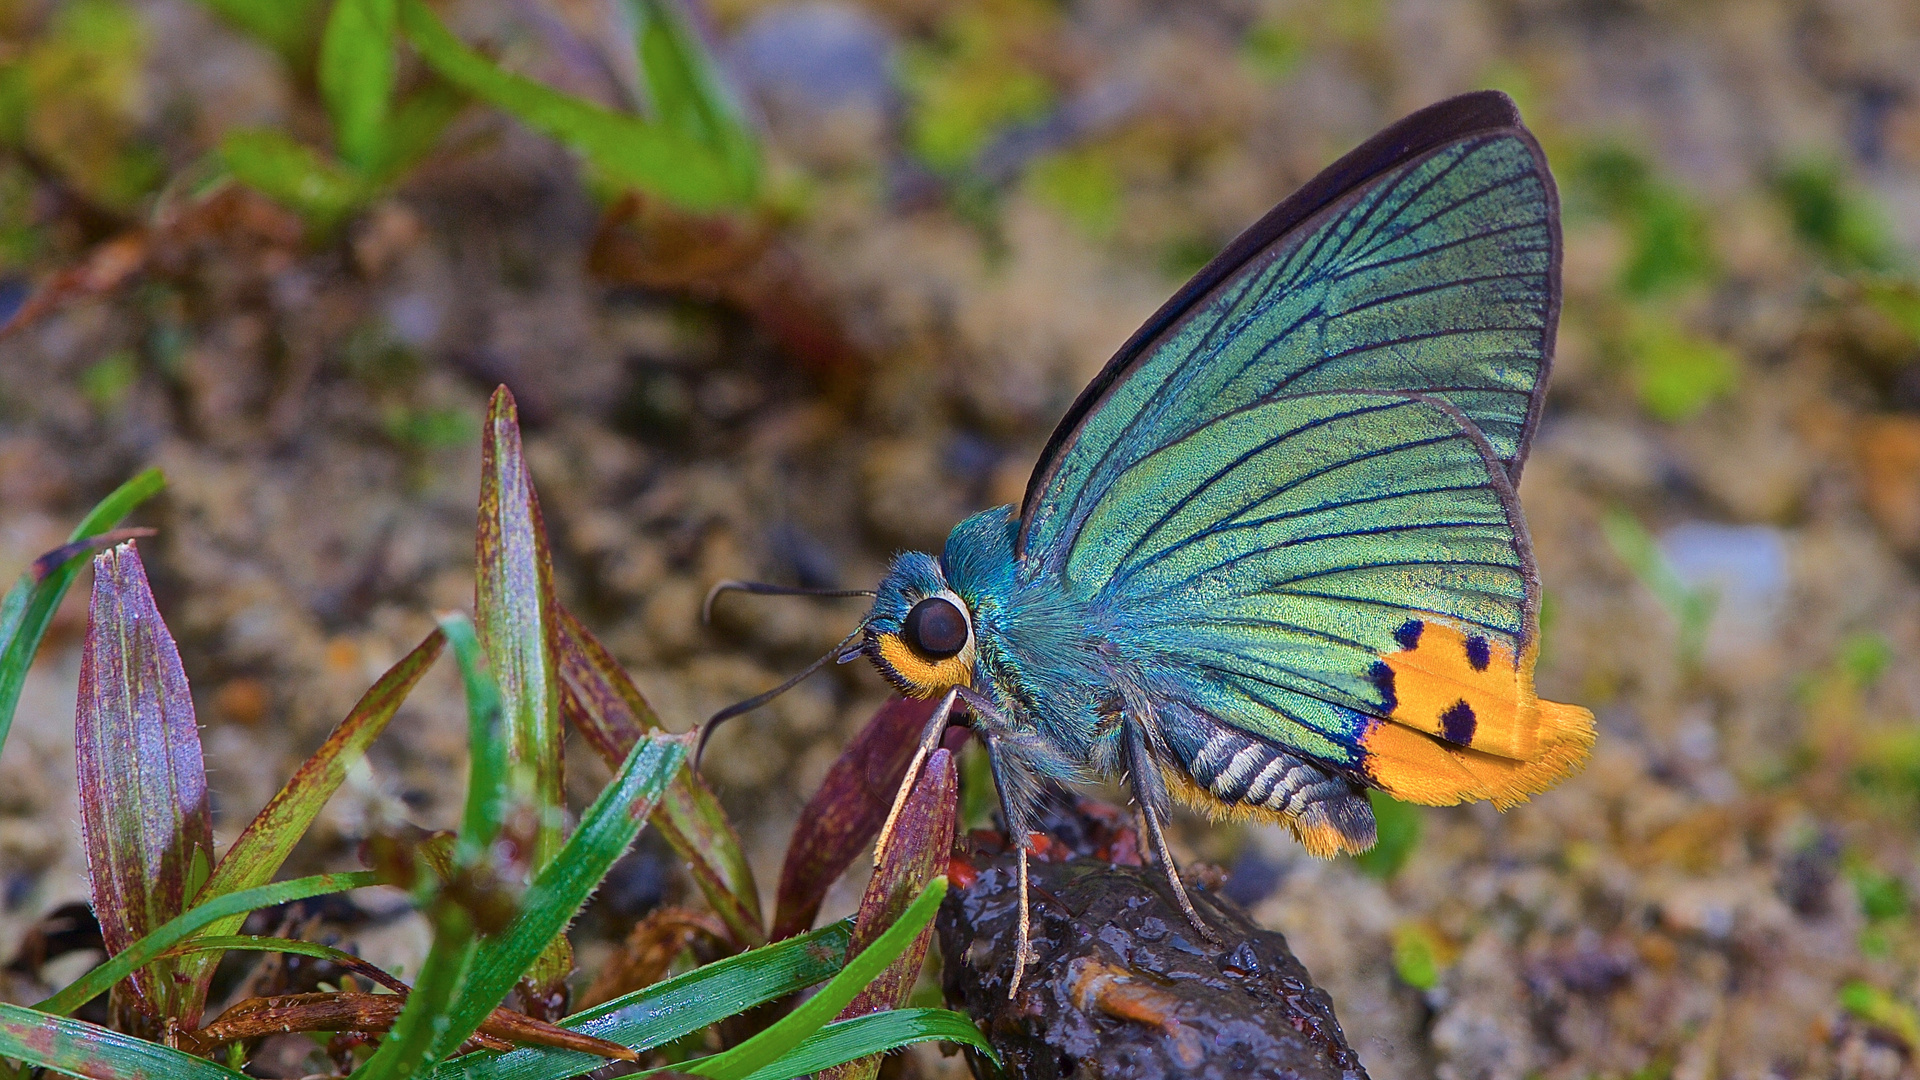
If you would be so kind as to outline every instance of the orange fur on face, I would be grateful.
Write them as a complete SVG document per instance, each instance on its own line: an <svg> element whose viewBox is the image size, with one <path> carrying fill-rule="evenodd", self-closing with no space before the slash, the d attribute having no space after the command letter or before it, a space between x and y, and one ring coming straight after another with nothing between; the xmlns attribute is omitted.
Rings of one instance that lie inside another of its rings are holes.
<svg viewBox="0 0 1920 1080"><path fill-rule="evenodd" d="M1508 645L1433 620L1408 624L1412 644L1381 659L1391 679L1377 673L1376 683L1391 688L1392 712L1361 737L1368 777L1391 795L1431 806L1490 799L1503 810L1555 785L1583 764L1594 740L1592 713L1580 707L1539 700L1533 688L1534 648L1517 656Z"/></svg>
<svg viewBox="0 0 1920 1080"><path fill-rule="evenodd" d="M905 693L923 699L939 695L954 687L971 685L973 649L971 643L959 655L931 662L919 656L896 634L886 634L878 637L880 657L888 673L895 677L890 680Z"/></svg>

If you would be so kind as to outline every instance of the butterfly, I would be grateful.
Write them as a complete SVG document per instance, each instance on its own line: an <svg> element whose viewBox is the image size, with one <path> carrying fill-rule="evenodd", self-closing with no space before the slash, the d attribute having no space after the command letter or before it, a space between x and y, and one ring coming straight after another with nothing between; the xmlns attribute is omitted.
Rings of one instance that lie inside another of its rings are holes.
<svg viewBox="0 0 1920 1080"><path fill-rule="evenodd" d="M894 557L861 624L832 656L866 656L900 693L938 700L907 781L961 711L984 744L1010 837L1027 838L1045 784L1123 774L1176 900L1201 932L1213 936L1188 899L1165 837L1175 800L1212 817L1280 822L1314 855L1364 852L1377 838L1367 789L1428 806L1488 800L1504 810L1561 781L1582 765L1595 739L1590 711L1537 698L1534 687L1541 588L1515 488L1540 416L1560 305L1561 237L1556 189L1540 149L1507 96L1491 90L1453 98L1412 114L1337 161L1243 233L1138 330L1077 398L1048 441L1018 507L1000 506L960 521L939 552ZM1012 987L1027 964L1026 846L1020 843L1021 945ZM764 701L773 692L716 715L708 726Z"/></svg>

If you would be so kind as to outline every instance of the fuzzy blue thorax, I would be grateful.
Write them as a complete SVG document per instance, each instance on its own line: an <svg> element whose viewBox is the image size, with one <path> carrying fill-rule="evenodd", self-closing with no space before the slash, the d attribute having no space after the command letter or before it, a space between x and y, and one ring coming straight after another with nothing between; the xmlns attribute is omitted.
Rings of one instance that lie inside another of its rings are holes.
<svg viewBox="0 0 1920 1080"><path fill-rule="evenodd" d="M1044 776L1077 780L1110 767L1119 711L1110 656L1101 646L1100 621L1089 606L1065 595L1052 577L1021 583L1014 551L1016 523L1012 507L1004 506L970 516L953 529L940 558L913 551L897 556L883 579L867 623L867 652L890 682L905 693L928 698L965 684L991 701L1015 729L1002 733L1008 750ZM901 639L905 621L916 604L941 595L959 601L970 621L971 641L959 658L931 662L914 654Z"/></svg>

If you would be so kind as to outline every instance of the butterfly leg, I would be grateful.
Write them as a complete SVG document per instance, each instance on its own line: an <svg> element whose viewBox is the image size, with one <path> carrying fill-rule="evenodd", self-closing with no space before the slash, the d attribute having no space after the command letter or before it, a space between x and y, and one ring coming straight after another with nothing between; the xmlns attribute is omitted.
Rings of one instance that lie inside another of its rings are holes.
<svg viewBox="0 0 1920 1080"><path fill-rule="evenodd" d="M939 745L950 723L952 712L960 692L956 687L945 695L929 718L876 842L874 857L877 865L906 800L927 759Z"/></svg>
<svg viewBox="0 0 1920 1080"><path fill-rule="evenodd" d="M1194 928L1208 941L1218 944L1222 941L1215 931L1204 922L1190 900L1165 838L1164 824L1170 809L1170 798L1148 743L1144 726L1138 720L1130 720L1125 724L1128 771L1134 796L1146 824L1150 843L1171 887L1178 905Z"/></svg>
<svg viewBox="0 0 1920 1080"><path fill-rule="evenodd" d="M1000 737L986 730L984 737L991 771L1000 797L1003 817L1009 837L1016 847L1018 898L1018 912L1015 965L1008 989L1009 1001L1017 995L1027 967L1034 959L1031 938L1029 891L1029 838L1033 832L1026 800L1017 795L1020 790L1009 785L1014 781L1008 770L1004 748Z"/></svg>

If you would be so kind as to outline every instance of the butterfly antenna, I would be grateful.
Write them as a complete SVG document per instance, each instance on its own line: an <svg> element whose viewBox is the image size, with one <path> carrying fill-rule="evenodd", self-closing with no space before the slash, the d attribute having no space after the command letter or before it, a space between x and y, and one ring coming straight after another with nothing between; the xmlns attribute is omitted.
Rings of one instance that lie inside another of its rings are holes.
<svg viewBox="0 0 1920 1080"><path fill-rule="evenodd" d="M843 662L851 644L866 630L863 622L836 646L802 670L769 690L716 712L701 725L694 752L694 766L697 772L707 742L719 724L760 707L802 682L830 661L837 660Z"/></svg>
<svg viewBox="0 0 1920 1080"><path fill-rule="evenodd" d="M787 586L768 583L728 579L716 583L707 593L702 606L702 623L710 623L713 606L718 597L727 592L742 592L758 595L829 597L873 597L877 595L874 590L860 589L830 589Z"/></svg>

